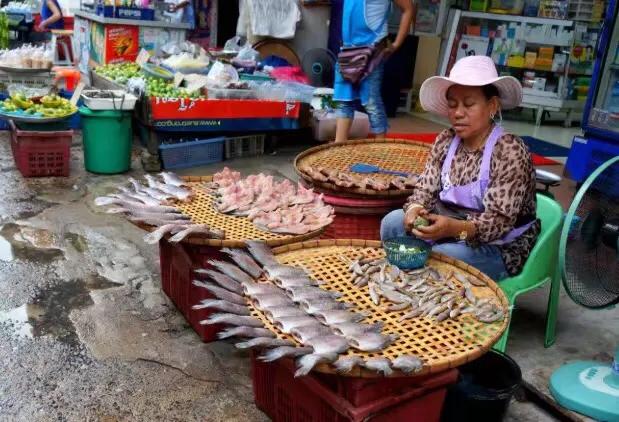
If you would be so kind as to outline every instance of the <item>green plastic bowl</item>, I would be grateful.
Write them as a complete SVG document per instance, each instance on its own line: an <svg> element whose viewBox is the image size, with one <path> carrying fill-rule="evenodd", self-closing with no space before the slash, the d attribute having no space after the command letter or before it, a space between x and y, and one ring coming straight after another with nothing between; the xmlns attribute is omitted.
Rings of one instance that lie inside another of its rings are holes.
<svg viewBox="0 0 619 422"><path fill-rule="evenodd" d="M386 253L387 260L393 265L401 269L408 270L417 269L425 266L431 252L431 245L424 241L419 239L408 237L400 237L383 241L383 247ZM416 250L408 250L414 248Z"/></svg>

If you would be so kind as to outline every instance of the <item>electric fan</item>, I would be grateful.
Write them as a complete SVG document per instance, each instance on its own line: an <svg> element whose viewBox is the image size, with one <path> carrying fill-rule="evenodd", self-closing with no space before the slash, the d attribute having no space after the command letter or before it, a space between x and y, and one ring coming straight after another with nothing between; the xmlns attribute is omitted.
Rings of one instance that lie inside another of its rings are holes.
<svg viewBox="0 0 619 422"><path fill-rule="evenodd" d="M568 294L576 303L591 309L602 309L619 303L619 155L603 164L595 170L578 191L568 211L561 235L559 256L564 286ZM566 364L555 371L550 378L550 391L559 404L569 409L601 421L610 421L619 422L619 347L615 353L614 362L610 365L592 361L583 361Z"/></svg>
<svg viewBox="0 0 619 422"><path fill-rule="evenodd" d="M310 84L315 87L332 87L334 81L335 63L336 59L332 52L325 49L317 48L309 50L303 57L301 66L304 72L310 80Z"/></svg>

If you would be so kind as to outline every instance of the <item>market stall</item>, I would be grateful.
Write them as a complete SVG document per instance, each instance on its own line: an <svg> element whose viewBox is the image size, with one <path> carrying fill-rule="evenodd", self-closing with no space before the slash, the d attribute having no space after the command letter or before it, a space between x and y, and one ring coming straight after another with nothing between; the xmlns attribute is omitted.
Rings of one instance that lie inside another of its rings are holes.
<svg viewBox="0 0 619 422"><path fill-rule="evenodd" d="M189 24L150 20L139 20L101 15L84 11L77 11L75 15L74 27L75 39L75 49L80 55L79 69L86 75L92 67L109 63L130 62L136 59L141 48L151 52L155 52L168 42L181 42L185 40Z"/></svg>

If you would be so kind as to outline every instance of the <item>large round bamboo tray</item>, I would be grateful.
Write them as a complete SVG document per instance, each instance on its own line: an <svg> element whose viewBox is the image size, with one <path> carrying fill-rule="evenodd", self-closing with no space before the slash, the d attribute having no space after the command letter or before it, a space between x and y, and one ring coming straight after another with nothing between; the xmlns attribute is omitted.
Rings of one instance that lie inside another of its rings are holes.
<svg viewBox="0 0 619 422"><path fill-rule="evenodd" d="M301 266L310 271L313 277L327 283L322 288L343 293L342 300L355 305L354 311L367 311L371 314L363 322L372 323L382 321L384 324L383 333L399 333L399 339L379 353L365 353L350 349L346 354L361 356L365 358L382 356L393 359L401 355L412 354L424 360L425 364L423 370L415 375L421 375L441 372L461 365L477 358L487 352L500 337L508 325L508 302L504 294L495 282L475 268L445 255L433 252L427 264L443 271L456 271L485 282L488 287L473 287L474 294L478 297L492 297L503 307L506 317L503 321L490 324L481 323L469 315L463 315L454 320L447 320L440 323L428 318L413 318L400 323L399 319L405 312L384 312L371 302L367 287L359 288L353 286L348 266L340 257L354 259L362 255L366 256L383 257L384 253L380 241L349 240L316 240L279 247L274 249L278 261L284 264ZM273 326L262 313L250 304L251 313L261 321L280 338L295 341L292 337L283 333ZM372 378L381 376L372 371L355 367L347 376ZM334 373L333 367L322 363L314 369L320 372ZM396 371L391 377L411 376Z"/></svg>
<svg viewBox="0 0 619 422"><path fill-rule="evenodd" d="M324 229L301 235L289 235L272 233L260 229L245 217L234 216L220 213L213 206L214 198L202 188L204 184L212 181L212 176L187 176L182 178L189 183L189 187L194 191L195 197L191 202L185 203L179 202L175 205L185 215L190 216L193 224L207 224L213 227L224 231L225 239L211 239L199 234L189 236L181 242L185 243L205 246L222 247L230 247L237 248L246 246L246 240L260 240L265 242L271 247L284 245L314 238L320 236ZM133 223L147 231L154 231L156 227L138 223Z"/></svg>
<svg viewBox="0 0 619 422"><path fill-rule="evenodd" d="M385 191L378 191L370 189L352 188L343 188L329 182L322 182L314 180L299 170L303 166L320 167L355 174L349 171L350 166L356 163L366 163L376 165L387 170L399 171L412 174L421 174L425 167L431 146L425 143L399 139L389 139L381 140L367 139L328 144L311 148L298 155L294 161L295 170L299 176L319 190L357 197L362 196L368 196L380 198L391 198L408 196L412 193L412 189L402 190L393 189ZM392 180L394 176L383 174L374 174L371 176L387 181Z"/></svg>

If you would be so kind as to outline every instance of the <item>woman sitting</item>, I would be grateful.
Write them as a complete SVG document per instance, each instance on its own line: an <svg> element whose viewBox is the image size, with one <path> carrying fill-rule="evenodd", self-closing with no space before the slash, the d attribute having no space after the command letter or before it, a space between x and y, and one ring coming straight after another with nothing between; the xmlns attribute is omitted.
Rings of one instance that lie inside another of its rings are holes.
<svg viewBox="0 0 619 422"><path fill-rule="evenodd" d="M382 220L381 240L410 235L433 242L433 250L448 255L472 265L495 280L500 280L520 272L540 232L540 223L536 218L536 195L535 172L528 149L520 138L505 132L495 118L501 115L501 110L519 106L522 99L521 83L513 77L499 77L492 60L485 56L471 56L460 59L454 66L449 77L432 77L424 82L420 91L421 106L426 110L448 117L452 127L439 134L432 149L425 169L413 193L402 210L393 211ZM430 225L422 226L424 218Z"/></svg>

